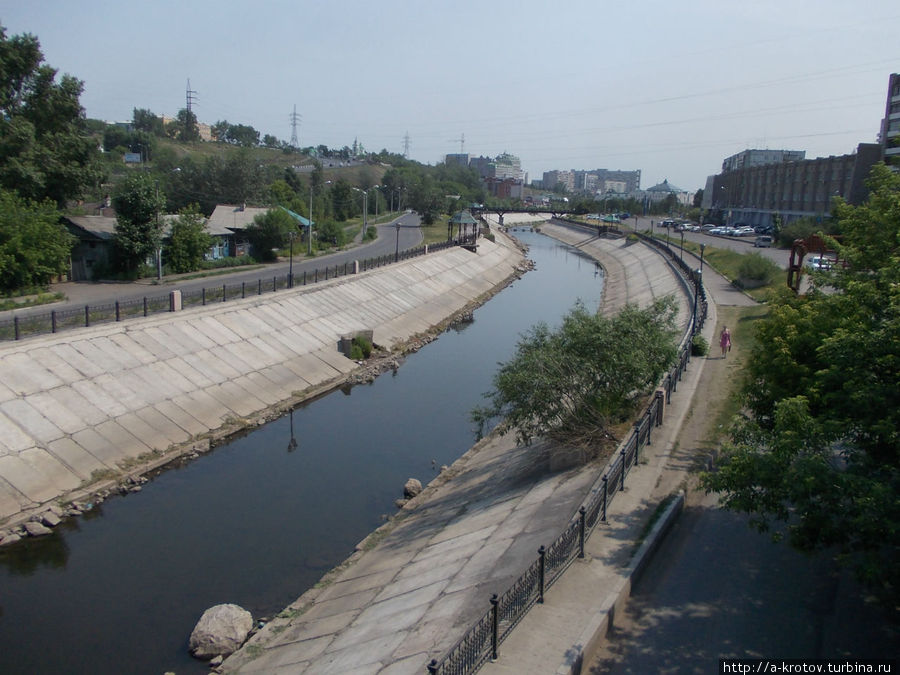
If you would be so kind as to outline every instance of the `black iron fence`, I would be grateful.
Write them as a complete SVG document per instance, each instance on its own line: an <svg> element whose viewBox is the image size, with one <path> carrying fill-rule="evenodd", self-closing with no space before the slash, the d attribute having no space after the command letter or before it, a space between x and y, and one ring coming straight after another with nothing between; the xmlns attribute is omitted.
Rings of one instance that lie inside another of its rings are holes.
<svg viewBox="0 0 900 675"><path fill-rule="evenodd" d="M28 337L55 333L74 328L88 327L103 323L117 322L132 318L173 311L170 291L136 299L109 302L24 315L15 315L11 318L0 320L0 340L19 340ZM181 294L181 307L186 308L224 302L315 283L355 273L357 261L360 271L372 270L389 264L456 246L457 242L448 241L409 249L395 253L316 269L300 273L258 278L255 282L225 283L196 290L183 290Z"/></svg>
<svg viewBox="0 0 900 675"><path fill-rule="evenodd" d="M681 274L693 303L692 316L680 345L676 364L665 376L648 406L637 420L627 439L620 444L617 454L611 458L594 488L560 536L547 547L540 546L536 560L502 595L492 594L487 611L441 660L433 659L427 666L427 673L434 675L464 675L474 673L487 661L498 659L499 646L535 603L543 603L545 591L554 584L575 560L584 557L585 540L599 523L607 521L607 509L618 493L624 490L626 477L639 460L642 449L651 443L652 429L662 424L664 406L668 404L690 360L693 335L701 330L706 318L708 305L699 274L680 261L664 243L660 246L650 238L645 238L647 242L659 246Z"/></svg>

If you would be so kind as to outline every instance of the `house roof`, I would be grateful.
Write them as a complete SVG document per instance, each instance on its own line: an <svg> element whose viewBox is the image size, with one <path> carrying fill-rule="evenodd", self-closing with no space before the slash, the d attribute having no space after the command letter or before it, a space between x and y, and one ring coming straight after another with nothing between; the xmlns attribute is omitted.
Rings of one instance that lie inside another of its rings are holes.
<svg viewBox="0 0 900 675"><path fill-rule="evenodd" d="M270 208L249 207L238 205L220 205L216 206L207 223L207 231L213 235L230 235L236 230L242 230L252 223L255 217L268 212Z"/></svg>
<svg viewBox="0 0 900 675"><path fill-rule="evenodd" d="M82 238L93 238L99 240L111 240L115 233L116 218L105 216L63 216L66 225L73 233Z"/></svg>

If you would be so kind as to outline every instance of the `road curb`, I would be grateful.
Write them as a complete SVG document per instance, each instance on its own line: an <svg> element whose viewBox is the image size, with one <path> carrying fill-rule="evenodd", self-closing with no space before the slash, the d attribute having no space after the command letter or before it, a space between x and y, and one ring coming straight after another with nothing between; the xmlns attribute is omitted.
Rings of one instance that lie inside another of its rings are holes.
<svg viewBox="0 0 900 675"><path fill-rule="evenodd" d="M680 491L653 526L627 567L623 570L622 575L615 588L607 597L605 602L588 621L566 656L565 661L555 671L556 675L580 675L584 664L591 661L602 645L617 613L623 611L625 604L631 595L632 587L638 580L661 542L683 510L685 499L684 491Z"/></svg>

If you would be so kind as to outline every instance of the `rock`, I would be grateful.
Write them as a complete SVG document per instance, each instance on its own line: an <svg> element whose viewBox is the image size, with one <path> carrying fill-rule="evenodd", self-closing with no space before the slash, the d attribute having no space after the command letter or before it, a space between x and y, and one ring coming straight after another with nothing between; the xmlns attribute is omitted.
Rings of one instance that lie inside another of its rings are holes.
<svg viewBox="0 0 900 675"><path fill-rule="evenodd" d="M404 486L404 496L407 498L412 498L418 495L422 490L422 485L419 479L411 478L407 480Z"/></svg>
<svg viewBox="0 0 900 675"><path fill-rule="evenodd" d="M210 667L215 667L219 666L223 663L224 659L222 655L217 655L216 657L212 658L209 662Z"/></svg>
<svg viewBox="0 0 900 675"><path fill-rule="evenodd" d="M406 499L396 499L394 503L397 508L401 508L406 504L408 500Z"/></svg>
<svg viewBox="0 0 900 675"><path fill-rule="evenodd" d="M52 511L48 511L41 515L41 521L45 526L50 527L55 527L60 524L61 518L57 514Z"/></svg>
<svg viewBox="0 0 900 675"><path fill-rule="evenodd" d="M10 533L1 538L0 539L0 546L4 546L12 544L21 540L21 538L18 534Z"/></svg>
<svg viewBox="0 0 900 675"><path fill-rule="evenodd" d="M24 524L25 529L29 536L36 537L51 534L52 530L38 522L31 521Z"/></svg>
<svg viewBox="0 0 900 675"><path fill-rule="evenodd" d="M200 659L210 659L218 655L228 656L239 648L246 639L253 627L252 614L235 604L220 604L207 609L203 614L192 632L189 641L189 648L192 655Z"/></svg>

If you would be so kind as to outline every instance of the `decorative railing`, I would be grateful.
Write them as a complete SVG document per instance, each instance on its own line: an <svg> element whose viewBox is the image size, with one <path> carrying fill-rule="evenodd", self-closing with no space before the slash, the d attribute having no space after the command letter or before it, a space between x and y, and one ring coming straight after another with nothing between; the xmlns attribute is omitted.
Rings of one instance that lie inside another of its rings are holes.
<svg viewBox="0 0 900 675"><path fill-rule="evenodd" d="M499 645L535 604L543 603L545 591L557 581L568 567L578 558L584 558L584 542L600 522L606 522L608 508L618 493L624 490L627 474L639 462L641 450L651 443L652 430L662 424L664 406L669 403L690 360L693 335L701 330L706 318L708 306L699 273L689 268L665 245L646 236L645 241L661 248L669 263L674 265L684 280L686 289L693 303L692 315L680 344L675 365L664 377L646 409L637 419L630 434L619 446L617 454L608 462L598 482L563 532L548 547L539 547L537 560L501 595L493 594L490 599L490 608L441 660L433 659L427 666L428 674L451 675L464 675L477 672L486 661L499 659Z"/></svg>

